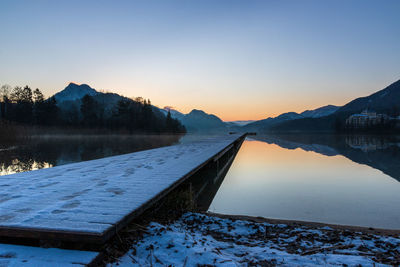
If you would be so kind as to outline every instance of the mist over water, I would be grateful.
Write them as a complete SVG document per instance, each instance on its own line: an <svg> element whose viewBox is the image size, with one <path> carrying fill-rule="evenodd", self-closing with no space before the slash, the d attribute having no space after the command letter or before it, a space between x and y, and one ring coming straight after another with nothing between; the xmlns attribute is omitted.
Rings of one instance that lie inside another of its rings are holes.
<svg viewBox="0 0 400 267"><path fill-rule="evenodd" d="M17 142L4 146L0 151L0 175L4 175L67 164L77 162L90 160L155 148L171 145L178 143L181 135L41 135L39 136L34 136L26 140Z"/></svg>

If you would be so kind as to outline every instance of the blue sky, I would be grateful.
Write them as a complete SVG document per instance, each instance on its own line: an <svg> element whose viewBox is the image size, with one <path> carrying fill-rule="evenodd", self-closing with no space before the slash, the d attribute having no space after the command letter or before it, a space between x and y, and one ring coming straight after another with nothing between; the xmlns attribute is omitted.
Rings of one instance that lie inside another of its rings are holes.
<svg viewBox="0 0 400 267"><path fill-rule="evenodd" d="M48 96L64 88L68 82L86 83L97 89L113 91L130 97L141 96L151 99L153 103L161 107L168 105L185 112L198 108L217 115L226 120L245 119L259 119L289 111L300 111L328 104L341 105L356 97L367 95L390 84L400 78L400 1L267 1L245 0L197 1L192 0L170 1L37 1L0 0L0 84L23 85L40 88Z"/></svg>

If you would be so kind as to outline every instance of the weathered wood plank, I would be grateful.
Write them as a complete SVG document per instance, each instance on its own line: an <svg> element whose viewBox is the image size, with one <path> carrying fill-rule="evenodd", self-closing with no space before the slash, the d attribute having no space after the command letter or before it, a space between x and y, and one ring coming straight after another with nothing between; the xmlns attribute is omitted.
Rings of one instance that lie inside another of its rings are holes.
<svg viewBox="0 0 400 267"><path fill-rule="evenodd" d="M52 168L9 175L0 177L0 203L0 236L13 236L48 239L53 238L71 241L86 238L88 242L102 243L155 202L164 196L208 163L222 156L239 142L243 140L244 136L234 135L209 138L201 141L155 149L95 160L59 166Z"/></svg>

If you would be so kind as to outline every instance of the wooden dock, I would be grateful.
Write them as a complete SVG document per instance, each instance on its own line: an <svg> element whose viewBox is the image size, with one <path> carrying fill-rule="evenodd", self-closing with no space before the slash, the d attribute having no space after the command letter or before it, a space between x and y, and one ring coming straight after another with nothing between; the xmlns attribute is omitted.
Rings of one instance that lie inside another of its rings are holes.
<svg viewBox="0 0 400 267"><path fill-rule="evenodd" d="M189 178L209 162L216 161L226 153L234 149L238 149L246 135L226 135L206 139L196 142L160 148L128 154L33 171L3 176L0 177L0 237L27 238L79 242L93 243L100 244L105 242L154 203Z"/></svg>
<svg viewBox="0 0 400 267"><path fill-rule="evenodd" d="M72 250L53 248L46 248L5 244L0 244L0 266L5 267L34 266L38 267L53 266L61 267L72 266L87 266L93 263L99 255L99 252L87 251Z"/></svg>

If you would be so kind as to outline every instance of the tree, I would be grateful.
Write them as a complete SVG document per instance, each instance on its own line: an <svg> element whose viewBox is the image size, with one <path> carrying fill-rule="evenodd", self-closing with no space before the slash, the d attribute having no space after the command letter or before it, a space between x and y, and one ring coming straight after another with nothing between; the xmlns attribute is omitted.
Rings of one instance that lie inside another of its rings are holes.
<svg viewBox="0 0 400 267"><path fill-rule="evenodd" d="M42 114L43 116L41 120L42 124L47 125L54 125L58 123L59 115L59 109L57 105L56 99L53 97L52 97L44 101L43 102L43 110Z"/></svg>
<svg viewBox="0 0 400 267"><path fill-rule="evenodd" d="M12 89L10 85L4 84L6 85L2 85L0 89L0 101L5 102L5 99L9 99L9 95Z"/></svg>
<svg viewBox="0 0 400 267"><path fill-rule="evenodd" d="M23 123L32 123L32 110L33 106L32 95L32 91L30 87L26 86L23 88L16 86L11 93L10 97L12 102L15 104L14 119L15 121Z"/></svg>
<svg viewBox="0 0 400 267"><path fill-rule="evenodd" d="M22 102L29 103L33 103L33 101L32 96L33 96L31 88L27 86L25 86L22 91L21 100Z"/></svg>
<svg viewBox="0 0 400 267"><path fill-rule="evenodd" d="M23 95L22 91L23 91L22 87L16 86L12 89L12 90L10 94L10 98L11 102L15 103L19 102L22 98L22 93Z"/></svg>
<svg viewBox="0 0 400 267"><path fill-rule="evenodd" d="M174 125L172 124L174 124L173 119L172 119L170 110L168 110L168 113L166 117L166 130L169 132L173 132Z"/></svg>
<svg viewBox="0 0 400 267"><path fill-rule="evenodd" d="M9 99L9 95L12 89L10 85L2 85L2 87L0 89L0 101L1 101L0 105L1 119L4 120L8 117Z"/></svg>
<svg viewBox="0 0 400 267"><path fill-rule="evenodd" d="M44 97L41 91L38 88L33 91L33 102L34 100L33 107L33 120L35 124L47 124L45 123L46 119L46 104L44 101Z"/></svg>
<svg viewBox="0 0 400 267"><path fill-rule="evenodd" d="M115 110L111 119L112 123L111 123L114 127L119 128L124 128L130 131L131 132L135 129L136 125L136 120L137 114L133 105L134 102L130 100L124 99L119 101L118 102L115 109Z"/></svg>
<svg viewBox="0 0 400 267"><path fill-rule="evenodd" d="M167 132L171 133L176 132L185 132L184 128L177 119L173 119L170 112L165 117L153 107L150 100L139 97L134 99L122 98L112 108L110 105L115 100L114 95L111 99L107 97L100 98L87 95L80 100L72 101L67 106L63 104L60 109L54 97L45 100L43 93L37 87L33 92L29 86L21 87L17 86L13 88L7 85L0 86L0 107L1 119L12 121L23 124L42 125L76 126L81 125L88 127L119 129L125 129L132 133L137 132L152 132L156 133ZM111 107L112 109L112 115L107 114Z"/></svg>
<svg viewBox="0 0 400 267"><path fill-rule="evenodd" d="M33 91L33 100L35 103L39 103L44 101L44 96L42 92L37 88Z"/></svg>
<svg viewBox="0 0 400 267"><path fill-rule="evenodd" d="M85 126L97 126L98 121L98 117L96 111L97 106L96 102L93 98L93 97L89 95L85 95L82 99L81 108L82 120L82 124Z"/></svg>

